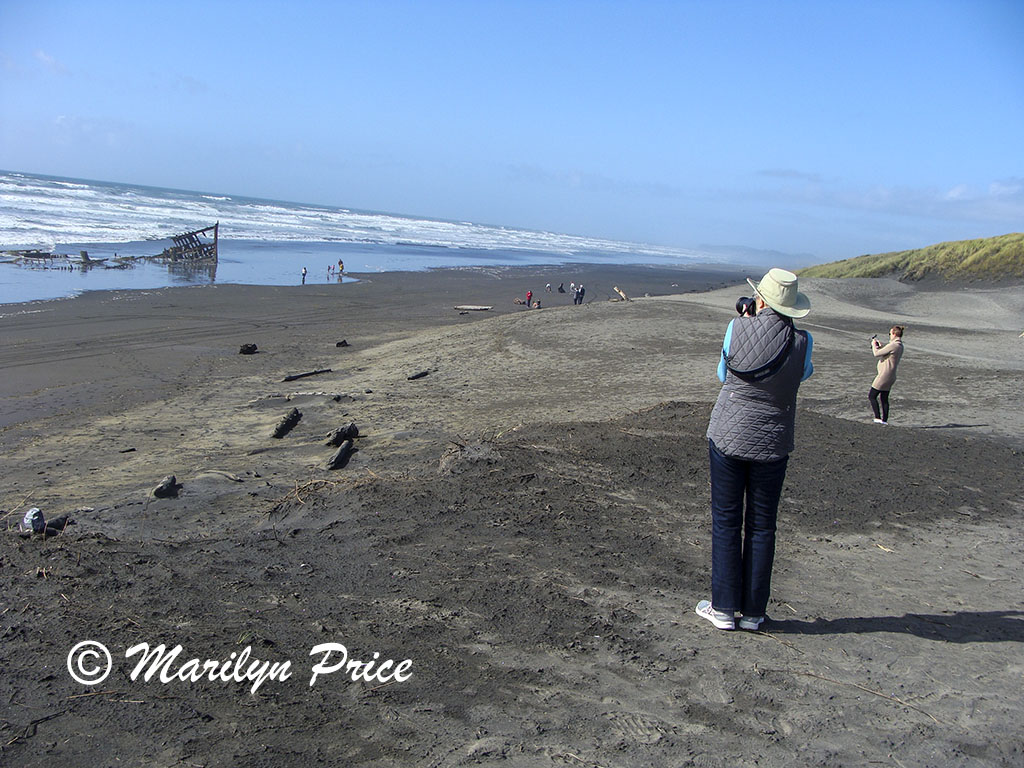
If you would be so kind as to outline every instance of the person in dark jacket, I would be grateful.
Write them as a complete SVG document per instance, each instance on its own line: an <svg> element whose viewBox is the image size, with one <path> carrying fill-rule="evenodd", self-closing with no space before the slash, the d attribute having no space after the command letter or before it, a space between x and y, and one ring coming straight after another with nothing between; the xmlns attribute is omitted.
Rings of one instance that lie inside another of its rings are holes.
<svg viewBox="0 0 1024 768"><path fill-rule="evenodd" d="M712 599L700 601L695 611L719 629L759 629L765 618L774 558L777 513L789 455L794 446L796 395L801 382L813 373L811 358L813 340L808 332L796 329L792 319L804 317L810 310L809 298L798 290L798 278L791 272L773 267L758 284L747 278L755 293L757 314L735 318L727 329L717 373L723 384L708 425L712 518Z"/></svg>

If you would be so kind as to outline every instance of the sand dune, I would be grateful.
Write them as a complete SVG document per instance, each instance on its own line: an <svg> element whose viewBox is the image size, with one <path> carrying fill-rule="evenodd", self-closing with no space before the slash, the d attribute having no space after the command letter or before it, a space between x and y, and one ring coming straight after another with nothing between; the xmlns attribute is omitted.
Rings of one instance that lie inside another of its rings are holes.
<svg viewBox="0 0 1024 768"><path fill-rule="evenodd" d="M815 336L815 375L801 389L797 439L780 513L780 547L766 633L718 633L692 613L709 589L710 554L705 427L719 385L714 375L722 334L744 285L736 273L580 267L575 271L513 269L374 276L360 284L302 289L211 288L94 295L3 312L0 501L7 528L0 557L3 595L2 762L14 765L479 765L698 766L829 764L1016 765L1024 751L1020 675L1024 620L1019 523L1024 507L1020 386L1024 319L1015 289L923 291L890 281L805 280L815 309L804 324ZM138 642L182 644L184 658L225 659L249 646L253 658L292 662L294 678L266 681L255 694L240 683L132 680L125 650ZM874 368L867 338L897 322L908 326L889 428L871 425L866 396ZM354 656L413 660L408 682L352 682L335 673L309 686L312 646L344 643ZM116 661L110 677L93 689L70 679L66 654L86 638L106 643ZM59 538L22 538L13 528L30 505L78 522ZM360 427L357 451L344 469L327 472L325 434L352 420ZM585 280L592 302L577 308L543 284ZM178 499L152 499L152 486L172 472L183 486ZM303 417L286 438L270 438L275 423L293 406ZM547 308L523 311L511 303L531 287ZM456 304L491 304L493 313L457 314ZM332 372L291 382L284 375L321 368ZM609 302L615 284L637 300ZM247 341L259 344L258 355L237 354Z"/></svg>

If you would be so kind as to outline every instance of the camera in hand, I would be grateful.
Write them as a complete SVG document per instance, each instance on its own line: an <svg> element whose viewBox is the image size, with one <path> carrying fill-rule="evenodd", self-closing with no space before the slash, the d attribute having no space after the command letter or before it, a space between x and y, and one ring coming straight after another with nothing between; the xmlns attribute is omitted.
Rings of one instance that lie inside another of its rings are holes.
<svg viewBox="0 0 1024 768"><path fill-rule="evenodd" d="M741 297L736 303L736 311L741 316L754 316L756 313L756 303L754 298L750 297Z"/></svg>

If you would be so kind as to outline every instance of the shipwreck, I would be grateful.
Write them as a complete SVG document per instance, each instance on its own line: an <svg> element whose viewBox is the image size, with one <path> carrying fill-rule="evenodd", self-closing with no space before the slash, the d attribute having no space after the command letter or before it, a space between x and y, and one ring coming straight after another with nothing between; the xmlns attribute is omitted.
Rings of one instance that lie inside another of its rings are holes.
<svg viewBox="0 0 1024 768"><path fill-rule="evenodd" d="M218 258L218 239L219 221L212 226L184 233L171 238L174 245L164 250L160 257L173 262L187 262L191 263L204 262L216 262Z"/></svg>

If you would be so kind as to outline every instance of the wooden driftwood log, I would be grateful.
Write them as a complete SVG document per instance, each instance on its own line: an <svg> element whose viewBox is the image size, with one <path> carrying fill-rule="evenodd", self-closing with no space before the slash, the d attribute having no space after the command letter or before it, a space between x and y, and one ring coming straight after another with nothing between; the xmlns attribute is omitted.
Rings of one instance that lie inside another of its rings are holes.
<svg viewBox="0 0 1024 768"><path fill-rule="evenodd" d="M75 520L71 519L67 514L47 521L44 532L46 536L53 536L58 535L64 532L68 526L77 524Z"/></svg>
<svg viewBox="0 0 1024 768"><path fill-rule="evenodd" d="M293 429L302 417L301 413L297 408L293 408L278 422L271 437L278 438L282 438Z"/></svg>
<svg viewBox="0 0 1024 768"><path fill-rule="evenodd" d="M342 468L346 465L353 451L353 442L350 438L342 442L338 449L328 460L326 464L326 469L331 470Z"/></svg>
<svg viewBox="0 0 1024 768"><path fill-rule="evenodd" d="M356 438L360 434L357 426L354 422L342 427L338 428L332 431L327 437L326 444L332 446L340 446L342 442Z"/></svg>
<svg viewBox="0 0 1024 768"><path fill-rule="evenodd" d="M332 372L331 368L325 368L301 373L288 375L283 378L282 382L288 382L311 376Z"/></svg>
<svg viewBox="0 0 1024 768"><path fill-rule="evenodd" d="M152 495L158 498L168 498L177 497L182 485L177 483L175 475L168 475L163 478L159 484L152 490Z"/></svg>
<svg viewBox="0 0 1024 768"><path fill-rule="evenodd" d="M407 380L411 380L410 381L419 379L429 375L429 371L421 371L407 377Z"/></svg>

